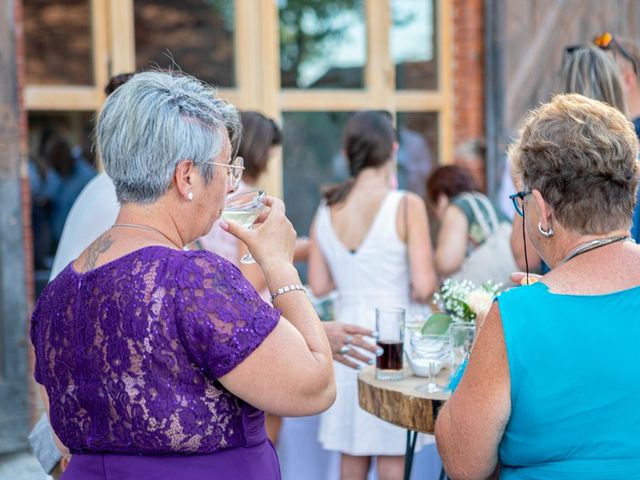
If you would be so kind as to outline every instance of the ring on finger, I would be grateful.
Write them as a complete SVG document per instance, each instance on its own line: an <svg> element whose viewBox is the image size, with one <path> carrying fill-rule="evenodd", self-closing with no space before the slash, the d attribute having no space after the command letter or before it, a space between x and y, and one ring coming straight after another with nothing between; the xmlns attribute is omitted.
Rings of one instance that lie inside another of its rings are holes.
<svg viewBox="0 0 640 480"><path fill-rule="evenodd" d="M347 345L343 345L338 352L338 353L343 355L347 353L350 350L348 346Z"/></svg>
<svg viewBox="0 0 640 480"><path fill-rule="evenodd" d="M345 346L350 344L353 340L353 336L349 335L346 335L344 341Z"/></svg>

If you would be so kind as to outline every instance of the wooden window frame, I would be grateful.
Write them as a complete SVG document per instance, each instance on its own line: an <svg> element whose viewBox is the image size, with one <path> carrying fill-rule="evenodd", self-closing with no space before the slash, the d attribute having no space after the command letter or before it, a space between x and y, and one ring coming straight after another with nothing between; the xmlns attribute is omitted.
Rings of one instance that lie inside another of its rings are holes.
<svg viewBox="0 0 640 480"><path fill-rule="evenodd" d="M364 89L346 89L315 90L311 89L282 89L280 83L279 26L277 1L272 0L235 0L235 27L234 48L237 87L219 89L220 96L242 109L254 109L274 118L280 118L283 112L310 111L350 111L375 108L384 109L395 113L438 113L438 164L452 163L453 157L452 8L449 0L436 0L437 28L438 89L432 90L396 90L393 64L390 53L391 14L389 1L365 0L367 51ZM25 91L26 109L32 111L99 111L104 101L103 88L111 75L135 70L134 0L91 0L94 86L65 86L27 85ZM282 158L274 158L260 184L273 195L282 196Z"/></svg>
<svg viewBox="0 0 640 480"><path fill-rule="evenodd" d="M345 111L352 111L364 109L384 109L394 113L438 113L438 164L448 164L453 162L453 116L452 39L452 8L449 0L433 0L436 6L438 77L438 88L434 90L396 90L395 79L395 71L390 52L391 10L389 1L373 0L366 0L365 4L367 36L367 58L365 70L365 85L363 89L330 89L324 90L302 89L273 89L277 94L277 103L272 114L280 115L284 112ZM282 195L282 163L280 158L277 168L272 169L263 183L271 187L269 191ZM276 58L272 58L267 67L277 69L275 75L279 77L278 13L276 2L265 2L271 4L274 12L269 15L275 25L275 51Z"/></svg>

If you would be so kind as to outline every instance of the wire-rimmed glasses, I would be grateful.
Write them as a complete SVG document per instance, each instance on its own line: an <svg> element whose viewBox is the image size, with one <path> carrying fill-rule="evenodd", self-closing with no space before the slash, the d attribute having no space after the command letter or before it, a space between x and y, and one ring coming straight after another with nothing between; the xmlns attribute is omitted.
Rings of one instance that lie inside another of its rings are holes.
<svg viewBox="0 0 640 480"><path fill-rule="evenodd" d="M231 162L227 164L218 162L208 161L202 162L211 165L226 167L227 169L228 180L228 184L231 190L235 191L239 186L245 167L244 166L244 158L237 156Z"/></svg>

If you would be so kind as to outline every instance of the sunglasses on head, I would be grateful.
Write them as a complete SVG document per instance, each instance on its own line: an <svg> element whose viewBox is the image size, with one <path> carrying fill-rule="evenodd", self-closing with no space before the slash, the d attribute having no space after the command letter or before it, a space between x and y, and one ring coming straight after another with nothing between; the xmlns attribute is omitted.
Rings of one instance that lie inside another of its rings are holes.
<svg viewBox="0 0 640 480"><path fill-rule="evenodd" d="M638 67L636 59L629 53L611 33L606 32L594 37L593 44L606 51L611 51L615 54L617 50L625 59L631 63L635 75L638 76Z"/></svg>

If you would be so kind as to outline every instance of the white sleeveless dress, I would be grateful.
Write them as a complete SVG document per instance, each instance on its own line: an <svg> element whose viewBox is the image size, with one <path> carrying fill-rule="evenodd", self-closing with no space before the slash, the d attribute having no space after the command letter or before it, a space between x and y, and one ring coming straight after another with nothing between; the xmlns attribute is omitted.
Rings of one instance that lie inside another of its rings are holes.
<svg viewBox="0 0 640 480"><path fill-rule="evenodd" d="M319 207L316 218L316 235L319 248L328 266L338 293L336 308L336 320L375 330L375 308L380 307L397 307L408 308L410 303L410 275L406 245L397 234L396 222L399 206L406 192L392 191L385 197L369 230L357 251L353 253L342 244L333 230L329 209L324 203ZM337 389L337 397L333 406L321 415L319 439L325 449L338 451L351 455L404 455L406 445L406 430L379 419L360 408L357 393L357 371L334 361ZM417 444L417 450L429 439L420 434Z"/></svg>

